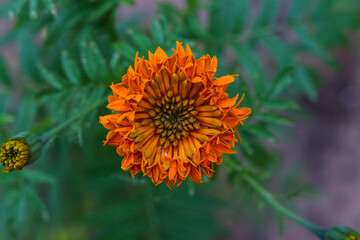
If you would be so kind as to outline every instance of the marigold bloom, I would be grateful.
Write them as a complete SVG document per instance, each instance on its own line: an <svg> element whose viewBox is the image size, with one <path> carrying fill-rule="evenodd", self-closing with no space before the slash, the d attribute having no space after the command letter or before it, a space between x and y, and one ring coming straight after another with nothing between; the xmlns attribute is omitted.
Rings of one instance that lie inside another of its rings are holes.
<svg viewBox="0 0 360 240"><path fill-rule="evenodd" d="M100 117L100 123L109 130L105 144L115 147L119 155L124 156L121 166L124 171L130 170L133 177L140 171L149 176L156 185L165 181L169 187L179 182L179 184L189 176L197 183L201 183L203 174L211 178L213 174L213 164L222 164L222 153L237 153L231 149L237 141L234 135L237 126L243 123L251 112L250 108L238 107L242 99L236 104L238 96L230 99L225 91L229 84L234 81L234 75L229 75L213 79L217 69L217 58L207 55L196 60L187 44L186 51L178 41L174 53L169 57L160 47L153 54L149 51L149 60L135 56L134 68L130 66L121 83L110 86L114 95L108 97L109 103L107 107L113 110L113 114Z"/></svg>
<svg viewBox="0 0 360 240"><path fill-rule="evenodd" d="M27 132L23 132L13 137L8 141L3 143L0 150L0 164L7 167L1 171L4 172L10 172L16 170L21 170L25 166L33 162L38 159L41 154L42 146L43 146L42 142L39 137L31 133Z"/></svg>
<svg viewBox="0 0 360 240"><path fill-rule="evenodd" d="M339 227L334 227L330 229L327 230L323 239L324 240L360 240L360 236L358 232L353 229L346 227L341 227L337 226Z"/></svg>

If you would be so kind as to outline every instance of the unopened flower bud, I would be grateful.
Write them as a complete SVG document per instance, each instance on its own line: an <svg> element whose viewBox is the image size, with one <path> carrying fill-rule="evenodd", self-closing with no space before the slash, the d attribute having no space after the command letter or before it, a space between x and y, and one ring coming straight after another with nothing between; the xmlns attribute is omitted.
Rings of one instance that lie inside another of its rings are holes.
<svg viewBox="0 0 360 240"><path fill-rule="evenodd" d="M36 135L29 132L23 132L12 137L8 141L3 143L0 150L0 164L7 167L1 171L4 172L10 172L16 170L21 170L23 167L32 163L40 157L43 145L41 139Z"/></svg>
<svg viewBox="0 0 360 240"><path fill-rule="evenodd" d="M324 240L360 240L360 236L358 232L350 228L344 227L333 227L335 228L328 229L325 235Z"/></svg>

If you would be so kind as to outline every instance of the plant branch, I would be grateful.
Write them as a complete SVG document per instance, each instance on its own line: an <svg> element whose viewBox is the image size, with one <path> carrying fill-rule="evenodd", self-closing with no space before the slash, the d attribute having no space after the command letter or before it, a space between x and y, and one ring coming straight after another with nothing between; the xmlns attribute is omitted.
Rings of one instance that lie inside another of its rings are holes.
<svg viewBox="0 0 360 240"><path fill-rule="evenodd" d="M243 178L261 197L278 212L282 214L284 216L298 223L312 232L320 238L323 238L326 232L326 229L309 222L295 214L295 213L291 211L282 205L273 197L271 193L270 193L250 175L245 173L243 176Z"/></svg>
<svg viewBox="0 0 360 240"><path fill-rule="evenodd" d="M105 103L108 100L106 99L107 100L100 101L97 103L91 105L84 111L74 116L63 122L57 126L47 132L46 132L40 137L44 144L45 143L51 138L51 137L60 132L73 123L79 119L90 113L90 112L94 110Z"/></svg>

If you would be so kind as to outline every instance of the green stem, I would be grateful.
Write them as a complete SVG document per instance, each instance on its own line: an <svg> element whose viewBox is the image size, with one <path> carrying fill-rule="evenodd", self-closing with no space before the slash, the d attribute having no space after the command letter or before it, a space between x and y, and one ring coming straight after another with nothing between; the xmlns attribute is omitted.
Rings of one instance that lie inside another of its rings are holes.
<svg viewBox="0 0 360 240"><path fill-rule="evenodd" d="M325 234L326 230L327 229L325 229L307 221L286 208L277 201L274 198L271 193L270 193L262 186L251 176L247 174L246 173L243 177L246 182L255 190L256 190L261 197L265 200L278 212L292 220L298 223L312 232L320 238L323 238Z"/></svg>
<svg viewBox="0 0 360 240"><path fill-rule="evenodd" d="M55 127L47 132L46 132L40 137L44 144L45 143L50 139L50 138L63 130L74 122L83 117L95 109L104 104L107 100L106 98L106 101L101 101L97 103L90 105L91 106L84 111L68 119Z"/></svg>

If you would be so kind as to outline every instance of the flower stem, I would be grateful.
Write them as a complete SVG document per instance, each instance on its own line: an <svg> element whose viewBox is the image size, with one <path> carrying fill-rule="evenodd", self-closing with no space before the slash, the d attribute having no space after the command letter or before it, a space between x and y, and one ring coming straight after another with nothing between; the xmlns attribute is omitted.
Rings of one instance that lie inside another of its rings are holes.
<svg viewBox="0 0 360 240"><path fill-rule="evenodd" d="M317 236L322 239L326 233L326 229L309 222L302 218L297 215L282 205L277 201L275 199L272 195L251 176L248 174L243 174L243 179L269 204L278 212L292 220L298 223L312 232Z"/></svg>
<svg viewBox="0 0 360 240"><path fill-rule="evenodd" d="M40 137L43 142L44 143L45 143L53 136L60 132L73 123L84 116L88 114L95 109L104 104L107 100L107 98L105 102L105 100L91 105L84 111L68 119L55 127L47 132L46 132Z"/></svg>

